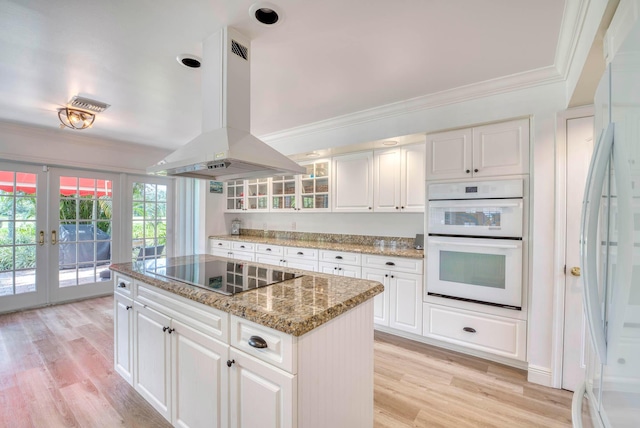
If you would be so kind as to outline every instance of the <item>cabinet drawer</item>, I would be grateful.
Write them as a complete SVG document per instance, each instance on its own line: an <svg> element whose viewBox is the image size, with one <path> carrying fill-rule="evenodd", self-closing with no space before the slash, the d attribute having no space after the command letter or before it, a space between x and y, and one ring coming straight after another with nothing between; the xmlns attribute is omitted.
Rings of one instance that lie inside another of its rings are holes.
<svg viewBox="0 0 640 428"><path fill-rule="evenodd" d="M231 249L233 250L247 252L253 252L255 249L255 244L251 242L243 242L241 241L237 242L235 241L231 243Z"/></svg>
<svg viewBox="0 0 640 428"><path fill-rule="evenodd" d="M389 257L365 254L363 256L362 266L391 271L398 271L423 275L423 260L419 259L404 258L398 257Z"/></svg>
<svg viewBox="0 0 640 428"><path fill-rule="evenodd" d="M423 309L423 334L428 337L453 343L482 351L500 355L524 361L526 356L526 321L484 314L425 303Z"/></svg>
<svg viewBox="0 0 640 428"><path fill-rule="evenodd" d="M132 298L133 291L134 281L130 278L119 273L115 273L114 280L114 288L115 292L128 297Z"/></svg>
<svg viewBox="0 0 640 428"><path fill-rule="evenodd" d="M257 244L256 247L256 253L266 254L267 255L282 256L284 248L282 246L263 244Z"/></svg>
<svg viewBox="0 0 640 428"><path fill-rule="evenodd" d="M209 239L210 251L214 250L215 249L223 249L227 250L231 248L231 243L228 241L219 240L215 239Z"/></svg>
<svg viewBox="0 0 640 428"><path fill-rule="evenodd" d="M165 315L180 321L199 331L226 343L228 338L229 314L208 306L135 280L136 286L136 292L134 300L145 306L148 306Z"/></svg>
<svg viewBox="0 0 640 428"><path fill-rule="evenodd" d="M359 266L361 265L361 253L356 253L335 251L325 250L319 250L319 261L324 262L338 263L343 264Z"/></svg>
<svg viewBox="0 0 640 428"><path fill-rule="evenodd" d="M271 364L292 374L296 374L297 370L296 363L294 356L294 346L293 337L287 334L258 324L236 316L232 315L230 332L231 338L230 342L231 346L241 350L263 361ZM261 338L267 346L260 348L250 345L250 341L257 345Z"/></svg>
<svg viewBox="0 0 640 428"><path fill-rule="evenodd" d="M300 258L318 260L318 250L314 249L307 248L289 247L284 247L284 254L285 258Z"/></svg>

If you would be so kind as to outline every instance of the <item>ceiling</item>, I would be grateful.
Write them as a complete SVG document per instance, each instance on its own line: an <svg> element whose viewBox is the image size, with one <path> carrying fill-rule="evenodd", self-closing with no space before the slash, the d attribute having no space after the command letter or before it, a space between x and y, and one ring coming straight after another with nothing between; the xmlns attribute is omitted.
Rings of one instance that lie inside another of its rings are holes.
<svg viewBox="0 0 640 428"><path fill-rule="evenodd" d="M275 27L263 27L248 14L254 0L84 0L2 0L0 6L0 119L53 128L60 126L56 111L78 94L112 105L97 117L93 128L81 131L63 130L175 150L201 133L200 74L207 72L206 61L201 69L189 69L177 64L176 56L184 53L201 55L201 41L224 26L231 25L252 38L251 89L252 133L263 135L415 97L554 65L565 1L557 0L271 0L285 18Z"/></svg>

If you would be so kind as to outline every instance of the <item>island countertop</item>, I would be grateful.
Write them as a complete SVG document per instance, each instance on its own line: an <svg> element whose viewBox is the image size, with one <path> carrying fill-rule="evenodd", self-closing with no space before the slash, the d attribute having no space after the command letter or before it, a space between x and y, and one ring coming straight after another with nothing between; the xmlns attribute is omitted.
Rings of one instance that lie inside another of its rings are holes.
<svg viewBox="0 0 640 428"><path fill-rule="evenodd" d="M132 278L175 294L294 336L300 336L331 320L384 291L383 284L374 281L337 276L281 267L277 270L302 274L303 276L264 287L245 291L231 296L226 295L146 272L144 262L111 264L110 269ZM239 261L208 255L196 255L170 258L166 260L166 266L176 266L212 260L228 260L235 263ZM251 262L242 262L250 265L271 268L275 266Z"/></svg>

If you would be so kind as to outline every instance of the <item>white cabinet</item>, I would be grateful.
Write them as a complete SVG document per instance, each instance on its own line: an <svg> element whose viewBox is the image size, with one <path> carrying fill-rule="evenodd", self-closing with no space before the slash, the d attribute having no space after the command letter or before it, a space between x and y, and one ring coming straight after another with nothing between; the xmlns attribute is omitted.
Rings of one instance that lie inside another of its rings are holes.
<svg viewBox="0 0 640 428"><path fill-rule="evenodd" d="M373 211L380 212L424 212L425 188L425 144L415 144L391 149L374 151L374 206Z"/></svg>
<svg viewBox="0 0 640 428"><path fill-rule="evenodd" d="M241 241L230 241L211 239L209 240L210 254L216 256L237 259L235 260L255 261L255 244L253 243Z"/></svg>
<svg viewBox="0 0 640 428"><path fill-rule="evenodd" d="M522 361L526 361L526 321L481 313L429 303L424 303L424 336L474 349Z"/></svg>
<svg viewBox="0 0 640 428"><path fill-rule="evenodd" d="M379 281L384 285L385 291L374 298L374 320L376 324L416 334L422 334L422 291L423 277L422 273L423 265L423 260L366 255L363 259L362 275L364 279Z"/></svg>
<svg viewBox="0 0 640 428"><path fill-rule="evenodd" d="M354 278L361 278L361 254L357 253L344 252L325 250L321 250L319 253L319 272Z"/></svg>
<svg viewBox="0 0 640 428"><path fill-rule="evenodd" d="M270 185L269 178L259 178L248 180L234 180L225 183L227 205L225 211L230 212L269 211L269 191Z"/></svg>
<svg viewBox="0 0 640 428"><path fill-rule="evenodd" d="M330 184L330 172L331 162L327 159L301 164L307 170L305 174L299 176L300 202L299 211L313 212L331 211L330 196L331 187Z"/></svg>
<svg viewBox="0 0 640 428"><path fill-rule="evenodd" d="M299 210L298 179L296 175L288 175L284 176L276 176L271 178L271 206L270 208L272 212L294 212Z"/></svg>
<svg viewBox="0 0 640 428"><path fill-rule="evenodd" d="M307 270L312 271L318 271L318 250L309 248L291 247L284 247L283 256L283 263L282 265L290 268Z"/></svg>
<svg viewBox="0 0 640 428"><path fill-rule="evenodd" d="M333 212L368 212L373 209L373 152L363 152L332 157L333 181Z"/></svg>
<svg viewBox="0 0 640 428"><path fill-rule="evenodd" d="M294 408L296 408L295 381L295 376L273 367L240 351L231 348L230 356L232 364L231 377L229 385L230 407L230 427L237 428L263 427L268 428L292 428L296 426L294 419Z"/></svg>
<svg viewBox="0 0 640 428"><path fill-rule="evenodd" d="M114 294L114 368L129 384L133 384L132 372L133 368L133 300L116 291Z"/></svg>
<svg viewBox="0 0 640 428"><path fill-rule="evenodd" d="M484 177L506 175L527 174L529 170L529 119L521 119L512 121L481 126L427 135L426 172L426 180L447 179L466 179L472 177Z"/></svg>

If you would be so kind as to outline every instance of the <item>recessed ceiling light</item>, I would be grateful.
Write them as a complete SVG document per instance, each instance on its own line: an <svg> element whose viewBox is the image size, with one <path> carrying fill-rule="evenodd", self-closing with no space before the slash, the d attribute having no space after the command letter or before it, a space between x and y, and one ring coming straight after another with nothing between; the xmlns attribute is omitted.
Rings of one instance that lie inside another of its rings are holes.
<svg viewBox="0 0 640 428"><path fill-rule="evenodd" d="M202 59L194 55L188 54L181 54L176 57L177 61L182 65L188 68L200 68Z"/></svg>
<svg viewBox="0 0 640 428"><path fill-rule="evenodd" d="M252 5L249 10L249 15L259 23L265 26L273 27L282 23L284 17L283 13L279 9L279 8L271 3L263 2L259 2Z"/></svg>
<svg viewBox="0 0 640 428"><path fill-rule="evenodd" d="M307 158L316 158L320 157L320 153L319 153L315 151L307 154L306 155Z"/></svg>
<svg viewBox="0 0 640 428"><path fill-rule="evenodd" d="M386 146L394 146L398 144L398 142L397 141L389 140L387 141L383 141L382 144Z"/></svg>

